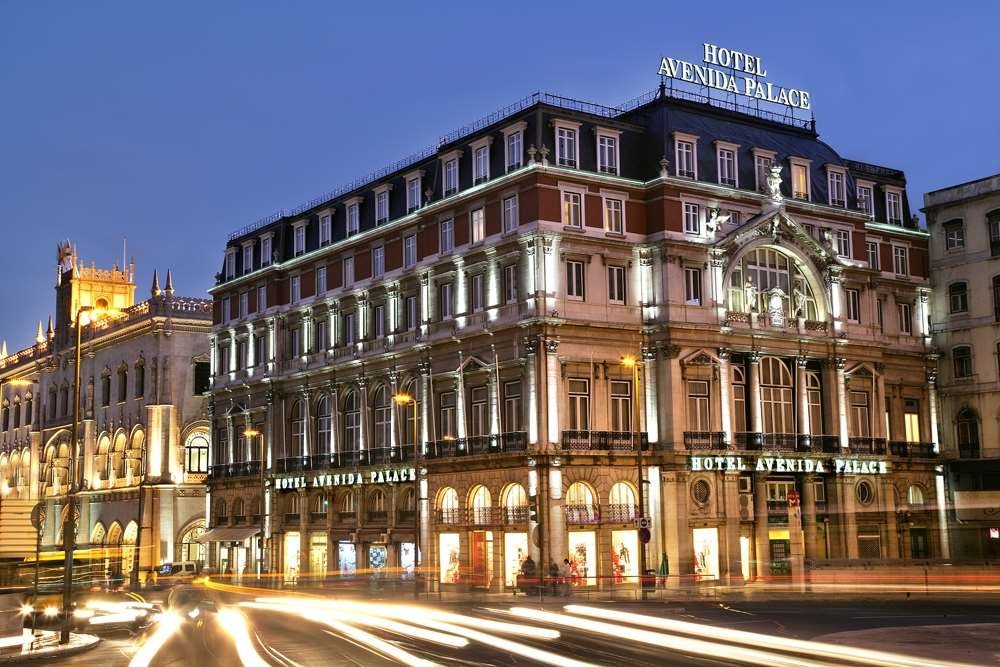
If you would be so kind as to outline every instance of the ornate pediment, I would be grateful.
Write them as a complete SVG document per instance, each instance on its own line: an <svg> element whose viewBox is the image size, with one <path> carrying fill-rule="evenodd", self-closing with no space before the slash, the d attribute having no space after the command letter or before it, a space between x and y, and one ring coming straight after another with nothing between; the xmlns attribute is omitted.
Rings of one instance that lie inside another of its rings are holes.
<svg viewBox="0 0 1000 667"><path fill-rule="evenodd" d="M786 213L784 207L780 206L768 210L750 219L720 239L717 245L726 255L736 255L742 247L764 238L772 245L794 247L802 254L810 256L818 268L825 268L831 265L843 265L829 241L825 245L818 242L807 232L805 228Z"/></svg>

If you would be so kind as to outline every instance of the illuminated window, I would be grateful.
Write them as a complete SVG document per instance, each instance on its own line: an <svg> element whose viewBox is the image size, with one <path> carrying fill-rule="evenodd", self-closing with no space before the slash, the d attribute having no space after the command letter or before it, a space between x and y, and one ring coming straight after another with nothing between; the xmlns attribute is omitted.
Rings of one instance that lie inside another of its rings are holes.
<svg viewBox="0 0 1000 667"><path fill-rule="evenodd" d="M921 437L919 406L919 401L915 399L904 399L904 422L905 440L910 443L921 442Z"/></svg>
<svg viewBox="0 0 1000 667"><path fill-rule="evenodd" d="M458 192L459 183L458 178L458 157L445 161L444 168L444 196L446 197L454 194Z"/></svg>
<svg viewBox="0 0 1000 667"><path fill-rule="evenodd" d="M485 225L484 208L477 208L470 213L471 241L473 244L482 242L485 237Z"/></svg>
<svg viewBox="0 0 1000 667"><path fill-rule="evenodd" d="M797 162L792 162L791 169L793 198L797 199L806 200L810 200L809 168L808 164Z"/></svg>
<svg viewBox="0 0 1000 667"><path fill-rule="evenodd" d="M563 201L563 224L569 227L581 229L583 225L582 196L581 193L564 191L562 199Z"/></svg>
<svg viewBox="0 0 1000 667"><path fill-rule="evenodd" d="M870 218L874 218L874 205L873 188L869 185L864 185L859 182L857 186L857 195L858 208L866 213Z"/></svg>
<svg viewBox="0 0 1000 667"><path fill-rule="evenodd" d="M610 199L605 199L605 228L608 232L620 234L624 233L624 208L622 199Z"/></svg>
<svg viewBox="0 0 1000 667"><path fill-rule="evenodd" d="M503 199L503 229L505 233L513 232L519 225L518 199L517 195L513 195Z"/></svg>

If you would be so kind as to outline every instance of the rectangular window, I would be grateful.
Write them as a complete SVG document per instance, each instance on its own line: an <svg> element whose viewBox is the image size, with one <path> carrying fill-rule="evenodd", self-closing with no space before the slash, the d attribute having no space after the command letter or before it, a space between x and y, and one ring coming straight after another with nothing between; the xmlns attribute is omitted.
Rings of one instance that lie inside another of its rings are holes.
<svg viewBox="0 0 1000 667"><path fill-rule="evenodd" d="M372 249L372 274L374 278L381 278L384 274L384 246L378 246Z"/></svg>
<svg viewBox="0 0 1000 667"><path fill-rule="evenodd" d="M949 304L949 313L960 313L967 312L968 308L968 290L967 283L963 282L956 282L948 286Z"/></svg>
<svg viewBox="0 0 1000 667"><path fill-rule="evenodd" d="M561 166L573 167L577 167L577 133L575 129L561 127L556 128L557 140L557 164Z"/></svg>
<svg viewBox="0 0 1000 667"><path fill-rule="evenodd" d="M506 303L513 303L517 301L517 266L513 264L504 267L504 291Z"/></svg>
<svg viewBox="0 0 1000 667"><path fill-rule="evenodd" d="M847 319L852 322L860 322L860 293L858 289L845 289L845 295L847 315Z"/></svg>
<svg viewBox="0 0 1000 667"><path fill-rule="evenodd" d="M257 312L262 312L266 310L268 306L267 301L267 289L266 285L262 285L257 287Z"/></svg>
<svg viewBox="0 0 1000 667"><path fill-rule="evenodd" d="M570 429L585 431L589 430L590 419L589 380L585 379L570 378L567 382L569 407L568 424Z"/></svg>
<svg viewBox="0 0 1000 667"><path fill-rule="evenodd" d="M846 207L846 190L845 177L842 172L831 170L828 175L829 205L839 207Z"/></svg>
<svg viewBox="0 0 1000 667"><path fill-rule="evenodd" d="M353 256L351 257L345 257L343 260L343 283L346 288L353 285L355 279L354 262Z"/></svg>
<svg viewBox="0 0 1000 667"><path fill-rule="evenodd" d="M389 215L389 194L387 190L384 190L377 193L375 197L376 221L376 225L380 225L388 221Z"/></svg>
<svg viewBox="0 0 1000 667"><path fill-rule="evenodd" d="M442 283L439 289L439 303L440 319L444 320L452 318L454 311L453 294L453 285L450 283Z"/></svg>
<svg viewBox="0 0 1000 667"><path fill-rule="evenodd" d="M954 221L944 224L946 250L952 250L964 248L965 244L964 226L961 221Z"/></svg>
<svg viewBox="0 0 1000 667"><path fill-rule="evenodd" d="M884 307L885 303L884 299L880 298L877 301L877 322L878 328L881 333L884 333Z"/></svg>
<svg viewBox="0 0 1000 667"><path fill-rule="evenodd" d="M489 146L482 146L475 149L473 156L474 176L474 184L479 184L484 182L489 179Z"/></svg>
<svg viewBox="0 0 1000 667"><path fill-rule="evenodd" d="M620 266L608 266L609 300L612 303L625 305L626 299L626 287L625 283L626 277L626 272L624 267Z"/></svg>
<svg viewBox="0 0 1000 667"><path fill-rule="evenodd" d="M604 173L618 175L618 151L617 138L611 136L599 135L598 140L598 171Z"/></svg>
<svg viewBox="0 0 1000 667"><path fill-rule="evenodd" d="M619 199L605 199L605 230L612 233L620 234L624 234L624 226L623 201Z"/></svg>
<svg viewBox="0 0 1000 667"><path fill-rule="evenodd" d="M441 221L439 228L440 243L439 244L439 254L443 254L451 252L454 248L454 221L452 219Z"/></svg>
<svg viewBox="0 0 1000 667"><path fill-rule="evenodd" d="M523 159L522 157L523 151L523 136L521 131L516 131L507 135L506 140L506 166L508 172L521 167Z"/></svg>
<svg viewBox="0 0 1000 667"><path fill-rule="evenodd" d="M772 157L764 155L755 155L755 162L756 186L758 191L765 191L767 187L767 181L773 161Z"/></svg>
<svg viewBox="0 0 1000 667"><path fill-rule="evenodd" d="M701 269L695 268L685 268L685 301L687 305L701 306L702 302L702 273Z"/></svg>
<svg viewBox="0 0 1000 667"><path fill-rule="evenodd" d="M513 232L519 225L518 196L514 195L503 199L503 229L505 233Z"/></svg>
<svg viewBox="0 0 1000 667"><path fill-rule="evenodd" d="M717 156L718 168L718 179L720 184L735 187L737 183L736 153L732 150L719 147Z"/></svg>
<svg viewBox="0 0 1000 667"><path fill-rule="evenodd" d="M710 416L710 406L709 383L703 380L689 380L687 384L688 414L688 429L697 432L708 432L713 431Z"/></svg>
<svg viewBox="0 0 1000 667"><path fill-rule="evenodd" d="M266 339L265 335L258 335L254 337L254 356L255 364L259 365L265 363L266 359Z"/></svg>
<svg viewBox="0 0 1000 667"><path fill-rule="evenodd" d="M226 252L225 263L225 276L228 280L235 276L236 255L235 250L230 250Z"/></svg>
<svg viewBox="0 0 1000 667"><path fill-rule="evenodd" d="M842 257L851 257L851 232L847 230L834 230L834 240L837 253Z"/></svg>
<svg viewBox="0 0 1000 667"><path fill-rule="evenodd" d="M407 180L407 209L408 213L412 212L420 208L422 202L421 187L421 177L415 177Z"/></svg>
<svg viewBox="0 0 1000 667"><path fill-rule="evenodd" d="M621 381L611 380L610 387L611 430L618 432L627 432L631 430L632 418L632 406L631 395L632 383L628 381Z"/></svg>
<svg viewBox="0 0 1000 667"><path fill-rule="evenodd" d="M332 239L332 216L329 214L325 214L320 217L320 229L319 233L321 246L329 244Z"/></svg>
<svg viewBox="0 0 1000 667"><path fill-rule="evenodd" d="M807 165L793 163L791 169L793 198L797 199L804 200L809 200L809 169Z"/></svg>
<svg viewBox="0 0 1000 667"><path fill-rule="evenodd" d="M684 203L683 208L683 224L684 232L690 234L700 234L700 205L691 203Z"/></svg>
<svg viewBox="0 0 1000 667"><path fill-rule="evenodd" d="M869 405L869 393L865 391L850 391L850 434L857 437L870 437L871 433L871 429Z"/></svg>
<svg viewBox="0 0 1000 667"><path fill-rule="evenodd" d="M243 274L247 274L253 272L253 247L251 244L243 245Z"/></svg>
<svg viewBox="0 0 1000 667"><path fill-rule="evenodd" d="M417 251L416 234L411 234L404 237L403 242L403 262L405 268L410 268L416 265L417 261Z"/></svg>
<svg viewBox="0 0 1000 667"><path fill-rule="evenodd" d="M994 322L1000 322L1000 276L994 276L992 280L992 290L994 314Z"/></svg>
<svg viewBox="0 0 1000 667"><path fill-rule="evenodd" d="M290 298L292 303L297 303L301 298L301 278L298 274L290 277Z"/></svg>
<svg viewBox="0 0 1000 667"><path fill-rule="evenodd" d="M904 276L909 275L908 262L908 248L901 246L893 246L894 270L897 275Z"/></svg>
<svg viewBox="0 0 1000 667"><path fill-rule="evenodd" d="M470 295L471 306L472 312L479 312L483 310L485 297L484 294L484 278L483 274L476 274L470 277L469 285L471 294Z"/></svg>
<svg viewBox="0 0 1000 667"><path fill-rule="evenodd" d="M316 321L315 332L315 349L318 351L326 350L329 346L328 331L328 322L324 319L320 319Z"/></svg>
<svg viewBox="0 0 1000 667"><path fill-rule="evenodd" d="M350 312L343 315L343 338L345 345L350 345L355 343L357 338L356 319L356 312Z"/></svg>
<svg viewBox="0 0 1000 667"><path fill-rule="evenodd" d="M675 141L675 150L676 176L687 178L696 178L694 150L694 146L693 142L685 141Z"/></svg>
<svg viewBox="0 0 1000 667"><path fill-rule="evenodd" d="M471 238L473 244L482 242L485 237L485 226L484 209L480 208L473 210L470 214Z"/></svg>
<svg viewBox="0 0 1000 667"><path fill-rule="evenodd" d="M480 436L487 435L489 430L488 417L488 393L486 387L473 387L469 393L470 397L470 417L469 424L472 436Z"/></svg>
<svg viewBox="0 0 1000 667"><path fill-rule="evenodd" d="M504 426L503 431L508 433L522 431L521 386L521 381L512 381L504 383Z"/></svg>
<svg viewBox="0 0 1000 667"><path fill-rule="evenodd" d="M415 330L418 324L417 297L412 295L405 298L405 325L407 330Z"/></svg>
<svg viewBox="0 0 1000 667"><path fill-rule="evenodd" d="M454 158L447 161L444 166L444 196L446 197L455 194L458 190L458 159Z"/></svg>
<svg viewBox="0 0 1000 667"><path fill-rule="evenodd" d="M298 357L302 354L301 335L301 330L298 328L294 328L289 331L289 358L294 358Z"/></svg>
<svg viewBox="0 0 1000 667"><path fill-rule="evenodd" d="M866 244L867 259L871 269L880 270L880 258L879 243L868 241Z"/></svg>
<svg viewBox="0 0 1000 667"><path fill-rule="evenodd" d="M326 267L320 267L316 269L315 275L316 287L315 291L317 295L321 295L327 291L327 284Z"/></svg>
<svg viewBox="0 0 1000 667"><path fill-rule="evenodd" d="M1000 214L993 214L988 216L988 222L991 256L996 256L1000 255Z"/></svg>
<svg viewBox="0 0 1000 667"><path fill-rule="evenodd" d="M566 226L581 229L583 224L582 201L582 197L580 193L563 191L563 224Z"/></svg>
<svg viewBox="0 0 1000 667"><path fill-rule="evenodd" d="M385 313L386 309L384 304L379 304L374 306L372 311L373 315L372 328L374 338L382 338L385 334L385 328L386 320Z"/></svg>
<svg viewBox="0 0 1000 667"><path fill-rule="evenodd" d="M886 195L887 218L889 223L894 224L902 224L902 200L901 195L897 192L888 191Z"/></svg>
<svg viewBox="0 0 1000 667"><path fill-rule="evenodd" d="M232 312L230 299L228 296L222 298L221 303L221 316L223 321L225 322L233 319L233 314Z"/></svg>
<svg viewBox="0 0 1000 667"><path fill-rule="evenodd" d="M347 235L350 236L358 233L360 224L359 219L359 206L356 202L347 206Z"/></svg>
<svg viewBox="0 0 1000 667"><path fill-rule="evenodd" d="M901 332L906 335L912 335L912 304L904 303L897 304L898 308L899 326Z"/></svg>
<svg viewBox="0 0 1000 667"><path fill-rule="evenodd" d="M735 226L739 226L742 222L742 213L738 210L728 209L723 212L729 216L729 224Z"/></svg>
<svg viewBox="0 0 1000 667"><path fill-rule="evenodd" d="M874 212L873 203L874 201L872 187L858 184L857 191L858 209L865 211L870 218L874 218Z"/></svg>
<svg viewBox="0 0 1000 667"><path fill-rule="evenodd" d="M270 265L272 262L272 240L270 236L266 236L261 238L261 257L260 262L262 267Z"/></svg>
<svg viewBox="0 0 1000 667"><path fill-rule="evenodd" d="M456 396L454 392L445 392L440 395L440 437L445 438L453 438L457 435L456 422Z"/></svg>
<svg viewBox="0 0 1000 667"><path fill-rule="evenodd" d="M921 442L920 427L919 401L915 399L904 399L904 423L905 441L912 443Z"/></svg>
<svg viewBox="0 0 1000 667"><path fill-rule="evenodd" d="M293 236L293 248L294 254L296 257L305 253L306 241L305 232L306 232L304 223L299 225L295 226Z"/></svg>
<svg viewBox="0 0 1000 667"><path fill-rule="evenodd" d="M566 289L567 298L577 300L585 300L584 267L583 262L575 261L566 261L567 279Z"/></svg>
<svg viewBox="0 0 1000 667"><path fill-rule="evenodd" d="M249 296L249 292L241 292L239 296L239 318L246 318L248 314Z"/></svg>

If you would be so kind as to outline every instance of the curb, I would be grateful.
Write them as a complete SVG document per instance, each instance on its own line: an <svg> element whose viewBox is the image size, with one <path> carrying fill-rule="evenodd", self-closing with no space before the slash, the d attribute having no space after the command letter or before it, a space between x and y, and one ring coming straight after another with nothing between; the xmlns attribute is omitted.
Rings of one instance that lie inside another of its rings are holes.
<svg viewBox="0 0 1000 667"><path fill-rule="evenodd" d="M25 654L21 653L7 656L0 656L0 665L16 665L48 659L56 659L64 656L75 655L92 649L100 643L101 639L97 635L76 634L84 643L68 646L62 649L56 648L44 648L32 653Z"/></svg>

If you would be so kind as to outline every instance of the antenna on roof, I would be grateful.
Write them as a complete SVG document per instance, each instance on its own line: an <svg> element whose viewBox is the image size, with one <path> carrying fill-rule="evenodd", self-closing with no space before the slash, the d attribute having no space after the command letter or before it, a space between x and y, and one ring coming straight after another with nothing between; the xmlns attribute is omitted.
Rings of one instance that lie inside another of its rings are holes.
<svg viewBox="0 0 1000 667"><path fill-rule="evenodd" d="M123 273L126 269L127 265L127 237L123 237L123 256L122 267Z"/></svg>

